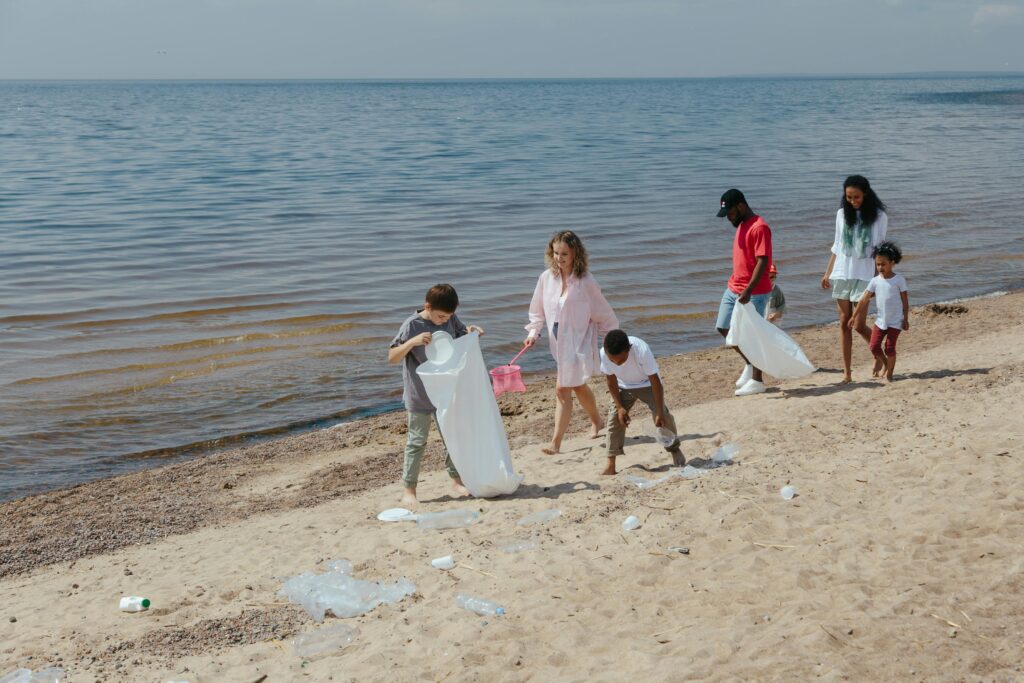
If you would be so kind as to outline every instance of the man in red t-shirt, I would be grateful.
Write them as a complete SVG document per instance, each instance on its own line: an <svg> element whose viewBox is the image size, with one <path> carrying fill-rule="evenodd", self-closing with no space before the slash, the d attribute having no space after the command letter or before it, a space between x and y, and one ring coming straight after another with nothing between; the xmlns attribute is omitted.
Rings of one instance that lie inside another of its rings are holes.
<svg viewBox="0 0 1024 683"><path fill-rule="evenodd" d="M730 189L722 195L717 217L727 217L736 230L733 246L733 271L721 300L716 326L723 338L728 334L733 310L736 303L744 304L751 302L759 314L763 317L773 287L769 274L769 266L773 263L771 233L768 224L750 209L742 192L737 189ZM761 370L748 363L736 384L735 396L744 396L762 393L766 390ZM742 352L736 347L737 352L742 356Z"/></svg>

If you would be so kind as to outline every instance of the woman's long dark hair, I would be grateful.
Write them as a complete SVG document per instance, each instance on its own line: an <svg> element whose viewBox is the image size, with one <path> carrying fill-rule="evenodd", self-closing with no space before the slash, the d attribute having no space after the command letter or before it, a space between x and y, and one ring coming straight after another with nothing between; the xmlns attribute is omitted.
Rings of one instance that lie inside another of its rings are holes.
<svg viewBox="0 0 1024 683"><path fill-rule="evenodd" d="M849 187L855 187L864 193L864 200L859 210L864 226L870 226L876 222L879 212L887 210L885 205L872 188L867 178L859 175L852 175L845 179L843 186L843 194L841 202L846 225L853 228L857 221L857 212L846 199L845 190Z"/></svg>

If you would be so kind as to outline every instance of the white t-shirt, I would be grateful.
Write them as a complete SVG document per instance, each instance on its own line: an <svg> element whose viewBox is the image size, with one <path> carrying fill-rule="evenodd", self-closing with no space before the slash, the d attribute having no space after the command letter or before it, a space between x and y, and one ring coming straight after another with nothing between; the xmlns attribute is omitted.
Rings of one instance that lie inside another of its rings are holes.
<svg viewBox="0 0 1024 683"><path fill-rule="evenodd" d="M867 290L873 293L876 301L877 313L875 324L879 329L885 330L889 328L901 328L903 321L903 313L901 292L907 292L907 284L905 278L896 272L891 279L886 279L879 275L872 278L867 286Z"/></svg>
<svg viewBox="0 0 1024 683"><path fill-rule="evenodd" d="M618 386L622 389L633 389L651 386L649 376L659 374L658 364L649 346L640 338L628 336L631 347L626 360L622 365L617 365L608 359L603 347L600 352L601 362L601 370L605 375L616 375Z"/></svg>
<svg viewBox="0 0 1024 683"><path fill-rule="evenodd" d="M872 227L871 242L867 245L864 256L845 254L842 237L845 224L845 217L843 209L839 209L836 217L835 238L831 250L835 257L830 279L852 279L870 281L875 274L874 260L872 250L886 238L888 217L884 211L879 211L877 219Z"/></svg>

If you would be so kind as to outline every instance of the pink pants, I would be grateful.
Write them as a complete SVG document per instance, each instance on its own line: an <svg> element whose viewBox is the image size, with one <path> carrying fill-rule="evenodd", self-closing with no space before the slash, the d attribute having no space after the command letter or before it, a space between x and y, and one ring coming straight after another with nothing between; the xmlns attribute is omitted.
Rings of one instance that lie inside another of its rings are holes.
<svg viewBox="0 0 1024 683"><path fill-rule="evenodd" d="M873 355L879 355L882 351L882 342L885 338L885 345L884 352L887 357L895 357L896 353L895 349L898 336L902 329L893 327L883 330L873 325L869 348Z"/></svg>

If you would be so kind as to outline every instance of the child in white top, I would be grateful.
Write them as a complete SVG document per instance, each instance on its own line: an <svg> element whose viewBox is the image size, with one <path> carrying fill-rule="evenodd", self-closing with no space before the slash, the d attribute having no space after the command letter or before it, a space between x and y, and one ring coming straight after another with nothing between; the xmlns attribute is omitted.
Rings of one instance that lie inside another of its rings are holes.
<svg viewBox="0 0 1024 683"><path fill-rule="evenodd" d="M626 429L630 422L629 412L637 400L646 404L651 411L654 424L668 438L662 444L676 466L684 466L685 459L680 449L674 418L664 403L664 392L657 362L649 346L640 338L629 336L621 330L616 329L609 332L605 337L601 354L601 371L606 374L608 389L613 401L608 415L607 462L603 475L616 475L616 457L623 454L624 441Z"/></svg>
<svg viewBox="0 0 1024 683"><path fill-rule="evenodd" d="M882 367L873 373L875 377L880 376L883 368L888 383L892 381L896 357L896 342L901 330L909 330L909 303L906 279L893 271L893 266L902 260L901 250L892 242L884 241L874 249L875 263L878 273L869 283L864 296L858 304L856 313L861 315L865 314L870 298L876 298L877 315L872 331L869 347L878 362L875 367ZM854 315L848 324L852 329L858 316ZM885 339L884 351L881 345Z"/></svg>

